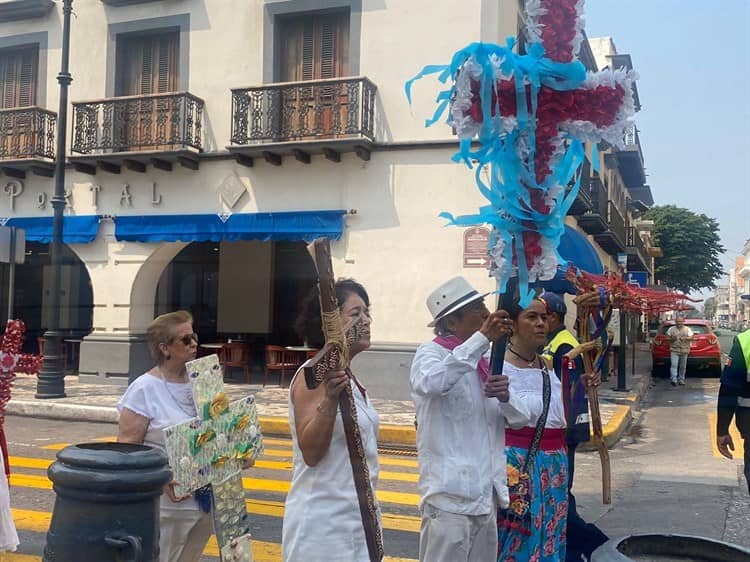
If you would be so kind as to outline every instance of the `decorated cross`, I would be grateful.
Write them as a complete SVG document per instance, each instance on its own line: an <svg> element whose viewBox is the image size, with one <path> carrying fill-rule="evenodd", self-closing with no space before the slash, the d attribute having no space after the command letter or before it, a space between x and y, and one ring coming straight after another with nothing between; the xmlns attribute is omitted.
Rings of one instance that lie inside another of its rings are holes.
<svg viewBox="0 0 750 562"><path fill-rule="evenodd" d="M9 476L9 467L7 449L4 431L4 419L5 409L11 397L11 387L17 373L37 374L41 366L42 357L35 355L21 353L25 330L24 321L17 320L8 320L5 332L2 337L2 342L0 346L0 446L2 450L5 467L4 473Z"/></svg>
<svg viewBox="0 0 750 562"><path fill-rule="evenodd" d="M198 417L165 430L166 447L174 477L179 484L175 486L175 494L180 495L195 491L206 486L211 486L213 520L222 562L248 562L252 560L248 516L244 499L241 471L245 462L256 457L263 451L262 436L260 431L254 397L250 396L230 403L224 391L222 369L215 354L186 363Z"/></svg>
<svg viewBox="0 0 750 562"><path fill-rule="evenodd" d="M427 125L435 123L450 105L448 121L460 139L460 150L454 158L471 168L477 163L476 182L489 204L474 215L455 217L448 213L441 214L457 225L491 224L494 228L490 248L491 274L498 279L502 292L511 276L518 275L521 305L526 306L533 296L529 286L536 281L551 279L562 261L556 249L564 229L563 219L578 192L580 176L568 193L565 187L572 181L584 159L584 143L604 140L613 145L622 145L628 120L635 110L631 92L635 74L617 68L589 74L576 57L583 39L582 0L527 0L526 5L526 34L528 41L528 54L513 53L514 40L509 38L507 46L475 43L456 53L450 65L427 67L405 85L409 99L413 81L427 74L439 73L441 82L453 78L452 87L438 95L439 106ZM485 168L489 173L489 182L485 182L480 173Z"/></svg>

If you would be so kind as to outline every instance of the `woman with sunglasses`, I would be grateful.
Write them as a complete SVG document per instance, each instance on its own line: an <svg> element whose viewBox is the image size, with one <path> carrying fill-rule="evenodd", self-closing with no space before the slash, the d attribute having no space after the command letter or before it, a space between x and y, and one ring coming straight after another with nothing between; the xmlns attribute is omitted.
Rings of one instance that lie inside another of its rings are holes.
<svg viewBox="0 0 750 562"><path fill-rule="evenodd" d="M185 311L177 311L159 316L148 326L146 336L148 349L156 365L132 382L116 406L120 412L118 436L118 442L143 444L165 450L164 429L197 416L190 384L187 377L186 363L196 358L198 339L193 330L193 319L191 314ZM198 562L213 529L209 502L199 501L201 494L197 493L198 499L190 495L178 497L174 491L174 481L165 486L160 505L159 562Z"/></svg>

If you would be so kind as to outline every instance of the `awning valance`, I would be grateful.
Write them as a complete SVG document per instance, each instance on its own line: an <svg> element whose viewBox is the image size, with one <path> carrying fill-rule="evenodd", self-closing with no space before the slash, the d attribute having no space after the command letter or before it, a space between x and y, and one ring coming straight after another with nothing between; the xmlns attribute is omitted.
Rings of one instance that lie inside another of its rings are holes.
<svg viewBox="0 0 750 562"><path fill-rule="evenodd" d="M267 241L298 240L311 241L316 238L324 236L334 240L339 239L343 231L345 210L319 210L312 211L245 213L238 213L225 216L214 214L154 215L120 215L115 218L115 238L119 241L150 242L168 242L179 241L183 242L257 240Z"/></svg>
<svg viewBox="0 0 750 562"><path fill-rule="evenodd" d="M96 238L100 219L99 215L82 215L78 216L63 216L63 242L69 244L91 243ZM48 243L52 242L53 217L15 217L8 219L4 225L24 229L26 241Z"/></svg>
<svg viewBox="0 0 750 562"><path fill-rule="evenodd" d="M570 262L577 268L593 274L603 274L603 266L597 252L585 236L566 224L564 233L561 237L558 251L563 260ZM558 293L565 293L576 294L574 286L565 278L565 267L561 265L553 279L537 284L546 290Z"/></svg>

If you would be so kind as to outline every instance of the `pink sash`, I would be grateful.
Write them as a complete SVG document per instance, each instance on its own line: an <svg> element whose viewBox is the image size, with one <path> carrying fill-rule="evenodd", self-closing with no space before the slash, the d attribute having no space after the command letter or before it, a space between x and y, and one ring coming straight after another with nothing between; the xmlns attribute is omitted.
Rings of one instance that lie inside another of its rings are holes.
<svg viewBox="0 0 750 562"><path fill-rule="evenodd" d="M434 342L448 350L452 351L458 346L464 343L461 339L453 335L447 336L438 336L433 339ZM482 383L486 382L489 374L490 363L486 356L483 355L477 366L477 372Z"/></svg>

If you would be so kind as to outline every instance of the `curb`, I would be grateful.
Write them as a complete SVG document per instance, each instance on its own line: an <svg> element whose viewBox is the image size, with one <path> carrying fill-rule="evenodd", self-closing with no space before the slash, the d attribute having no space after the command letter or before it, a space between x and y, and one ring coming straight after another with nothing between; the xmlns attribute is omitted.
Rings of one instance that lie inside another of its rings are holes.
<svg viewBox="0 0 750 562"><path fill-rule="evenodd" d="M640 405L641 400L648 390L651 384L651 377L650 373L641 378L630 393L626 397L614 400L618 405L615 412L606 425L602 428L603 438L607 448L611 448L617 443L629 426L633 418L633 410L637 409ZM588 451L597 450L593 439L578 446L580 450Z"/></svg>
<svg viewBox="0 0 750 562"><path fill-rule="evenodd" d="M99 423L118 423L119 415L115 407L110 407L57 403L47 403L41 404L36 401L12 400L6 406L6 415L10 415L72 421L83 421ZM411 448L416 447L416 431L412 425L381 424L378 439L378 445ZM262 433L266 435L291 438L288 418L279 416L258 416Z"/></svg>

